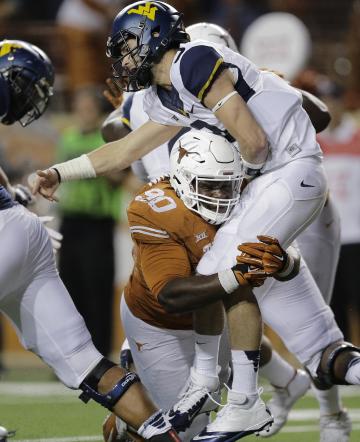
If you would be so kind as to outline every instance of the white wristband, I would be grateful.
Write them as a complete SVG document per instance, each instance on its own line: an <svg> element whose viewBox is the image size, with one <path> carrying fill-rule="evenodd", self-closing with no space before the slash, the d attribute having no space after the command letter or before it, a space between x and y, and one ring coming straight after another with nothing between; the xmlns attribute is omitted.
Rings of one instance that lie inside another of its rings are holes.
<svg viewBox="0 0 360 442"><path fill-rule="evenodd" d="M242 158L242 160L243 166L249 169L259 170L264 166L265 162L258 164L248 162Z"/></svg>
<svg viewBox="0 0 360 442"><path fill-rule="evenodd" d="M291 247L288 247L286 251L288 256L286 267L283 271L277 273L277 276L281 278L286 278L293 272L295 265L295 261L299 260L299 256L300 256L298 252L294 247L290 246Z"/></svg>
<svg viewBox="0 0 360 442"><path fill-rule="evenodd" d="M85 153L79 157L59 164L55 164L52 168L56 169L60 177L62 182L85 179L90 178L95 178L96 174L95 170L89 158Z"/></svg>
<svg viewBox="0 0 360 442"><path fill-rule="evenodd" d="M218 272L218 278L221 285L225 291L229 294L233 293L239 286L239 284L232 270L231 269Z"/></svg>
<svg viewBox="0 0 360 442"><path fill-rule="evenodd" d="M230 98L236 94L238 94L237 90L233 91L218 101L215 105L211 110L214 113L220 109Z"/></svg>

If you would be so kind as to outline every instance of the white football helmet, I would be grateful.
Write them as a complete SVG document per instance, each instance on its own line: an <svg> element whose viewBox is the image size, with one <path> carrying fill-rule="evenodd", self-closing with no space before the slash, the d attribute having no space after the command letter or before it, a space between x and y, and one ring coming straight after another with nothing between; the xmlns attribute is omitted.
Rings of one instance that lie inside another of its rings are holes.
<svg viewBox="0 0 360 442"><path fill-rule="evenodd" d="M220 224L229 219L232 210L239 200L240 196L240 189L242 180L240 155L235 146L222 137L208 132L191 130L177 140L170 155L170 183L187 208L197 213L208 222L212 224Z"/></svg>
<svg viewBox="0 0 360 442"><path fill-rule="evenodd" d="M235 42L230 33L220 26L211 23L201 22L187 27L186 31L190 36L191 41L198 40L198 39L220 44L228 47L237 53L239 50Z"/></svg>

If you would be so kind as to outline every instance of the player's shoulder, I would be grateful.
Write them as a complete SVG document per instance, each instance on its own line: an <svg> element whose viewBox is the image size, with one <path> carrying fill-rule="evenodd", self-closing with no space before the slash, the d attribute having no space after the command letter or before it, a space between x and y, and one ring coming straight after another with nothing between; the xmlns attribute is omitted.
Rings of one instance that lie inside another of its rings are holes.
<svg viewBox="0 0 360 442"><path fill-rule="evenodd" d="M133 130L145 123L148 119L148 118L144 110L144 102L145 90L141 90L130 94L129 93L122 105L122 120L125 125L131 130Z"/></svg>
<svg viewBox="0 0 360 442"><path fill-rule="evenodd" d="M182 84L183 88L201 101L208 88L215 79L217 75L221 72L221 68L224 63L224 59L222 50L220 46L205 41L197 40L198 41L182 44L174 59L172 68L173 74L173 79L175 83Z"/></svg>
<svg viewBox="0 0 360 442"><path fill-rule="evenodd" d="M127 211L130 231L133 238L139 241L157 243L172 239L177 233L183 229L185 215L187 210L179 197L178 197L167 179L163 179L155 184L149 183L142 187L131 202Z"/></svg>

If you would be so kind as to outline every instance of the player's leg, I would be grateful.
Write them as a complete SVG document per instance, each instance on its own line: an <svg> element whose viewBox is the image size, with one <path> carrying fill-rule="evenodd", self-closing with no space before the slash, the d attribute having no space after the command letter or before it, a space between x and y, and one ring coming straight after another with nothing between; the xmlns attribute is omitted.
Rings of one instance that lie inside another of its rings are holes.
<svg viewBox="0 0 360 442"><path fill-rule="evenodd" d="M330 302L340 247L340 218L330 198L326 203L319 216L297 237L296 243L312 274L327 304ZM306 390L307 381L306 376L302 370L298 370L295 376L293 367L285 361L265 343L267 352L262 351L262 361L261 373L274 387L273 397L268 404L274 417L274 424L268 433L262 432L261 436L268 437L279 431L286 422L288 414L293 404ZM328 425L330 415L334 417L334 422L338 425L338 417L342 411L341 403L338 393L338 387L334 386L328 390L322 390L314 389L320 405L321 416L326 416L326 421ZM322 435L330 440L325 428L322 428ZM264 352L269 354L268 360L263 360ZM334 435L334 425L330 425L332 435ZM343 434L343 425L340 430Z"/></svg>
<svg viewBox="0 0 360 442"><path fill-rule="evenodd" d="M93 344L89 333L82 318L75 308L69 295L57 274L50 240L46 231L36 217L21 209L12 213L12 223L6 223L5 238L12 236L12 248L1 249L0 254L2 260L6 261L8 250L12 253L7 262L12 265L2 267L0 282L2 290L1 309L13 323L24 347L34 352L52 368L63 383L71 388L81 388L86 396L96 400L130 422L146 440L172 429L163 419L139 382L134 374L127 376L124 370L102 357ZM12 291L5 291L8 285L9 278L16 268L19 276L14 279L14 287ZM147 420L154 416L164 424L159 430L157 422ZM21 256L21 261L15 257Z"/></svg>
<svg viewBox="0 0 360 442"><path fill-rule="evenodd" d="M273 425L266 431L262 431L258 434L263 437L270 437L278 432L285 424L287 420L289 411L297 400L304 395L309 388L311 383L309 375L303 369L296 369L278 354L272 347L271 343L267 337L263 335L261 347L260 368L260 375L268 380L273 388L272 397L267 405L273 415L274 421Z"/></svg>
<svg viewBox="0 0 360 442"><path fill-rule="evenodd" d="M194 343L194 358L190 371L190 375L186 383L187 387L182 392L178 400L171 408L168 414L170 421L175 428L183 427L184 429L190 426L193 419L199 414L217 409L218 403L221 399L221 394L218 373L219 346L224 327L224 322L225 312L222 302L217 302L193 313Z"/></svg>
<svg viewBox="0 0 360 442"><path fill-rule="evenodd" d="M322 210L317 218L297 237L296 242L302 256L306 262L311 273L326 303L329 305L331 300L341 244L341 230L339 213L330 196L329 195Z"/></svg>
<svg viewBox="0 0 360 442"><path fill-rule="evenodd" d="M139 376L157 406L164 410L168 409L177 402L178 397L182 395L182 391L187 389L187 384L194 358L194 334L192 330L169 330L151 326L133 315L127 306L124 297L121 302L121 314L122 322L129 344L136 369ZM208 418L206 414L201 414L194 421L186 432L180 432L181 440L188 440L206 425ZM181 430L188 425L188 419L185 423L180 419L176 419L173 426L178 425L176 430ZM198 413L198 403L192 411L195 417ZM199 392L200 402L203 394ZM171 412L168 417L173 417ZM202 408L203 403L199 403Z"/></svg>
<svg viewBox="0 0 360 442"><path fill-rule="evenodd" d="M308 266L311 273L315 280L326 303L330 305L333 290L341 243L340 232L340 217L337 209L329 195L325 205L319 216L315 220L305 231L300 234L296 241L301 254ZM347 412L343 407L339 393L339 387L335 385L330 388L325 390L321 390L317 388L312 383L312 388L319 403L320 409L320 442L337 442L335 441L348 442L351 429L351 423L350 418Z"/></svg>
<svg viewBox="0 0 360 442"><path fill-rule="evenodd" d="M315 158L306 158L289 164L281 170L264 175L251 182L245 189L239 204L234 210L231 220L218 230L213 247L202 259L197 269L200 274L211 274L231 267L236 263L237 245L244 241L255 241L258 234L268 234L278 238L283 247L287 247L299 233L309 225L319 212L323 206L326 194L326 181L321 164ZM259 426L238 426L238 433L234 429L233 436L238 438L260 429L265 419L259 419ZM217 417L211 429L223 428L222 422L226 421L226 409L222 414ZM230 328L230 332L233 346L238 339L240 345L242 337ZM313 177L305 188L302 184L311 176ZM239 405L239 410L246 407ZM311 278L308 273L307 277ZM264 287L269 284L265 283ZM265 414L265 406L263 408Z"/></svg>

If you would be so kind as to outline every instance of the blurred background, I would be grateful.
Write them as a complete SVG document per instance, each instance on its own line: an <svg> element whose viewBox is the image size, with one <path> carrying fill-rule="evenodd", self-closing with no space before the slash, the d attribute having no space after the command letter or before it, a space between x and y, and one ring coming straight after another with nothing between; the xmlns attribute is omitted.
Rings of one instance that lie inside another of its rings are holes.
<svg viewBox="0 0 360 442"><path fill-rule="evenodd" d="M186 26L201 21L219 24L230 32L239 46L239 51L258 65L282 72L287 80L318 95L327 103L333 114L331 126L318 138L324 150L330 189L342 217L342 250L339 268L346 268L346 259L360 260L360 86L360 0L169 0L168 2L184 13ZM27 175L37 169L44 168L58 160L64 161L102 145L99 127L112 108L101 95L110 74L110 64L105 55L105 45L112 21L119 10L131 2L118 0L0 0L0 38L24 39L44 49L53 61L56 72L55 93L49 109L44 117L25 129L18 125L0 127L0 162L13 183L26 182ZM131 242L127 230L125 210L128 202L140 183L127 171L110 180L72 184L64 188L60 204L38 201L35 210L41 215L50 213L56 217L52 227L61 229L64 235L63 247L59 254L60 272L90 330L99 349L106 354L117 355L123 338L118 312L119 297L131 269ZM360 299L355 275L347 279L342 272L337 278L333 302L336 317L347 339L360 346ZM22 350L14 332L0 315L0 369L41 364L34 356Z"/></svg>

